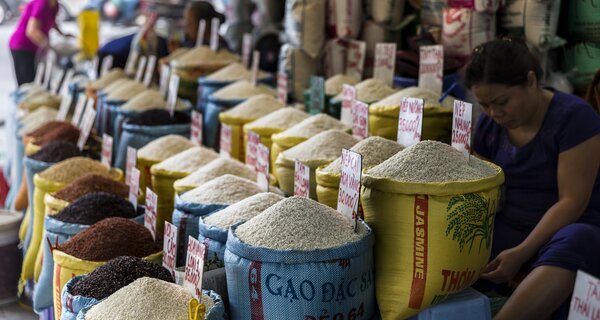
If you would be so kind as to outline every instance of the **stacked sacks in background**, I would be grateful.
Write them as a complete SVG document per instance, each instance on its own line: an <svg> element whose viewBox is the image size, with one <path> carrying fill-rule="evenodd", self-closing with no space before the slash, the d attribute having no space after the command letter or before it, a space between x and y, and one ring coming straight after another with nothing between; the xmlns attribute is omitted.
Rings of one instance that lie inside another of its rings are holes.
<svg viewBox="0 0 600 320"><path fill-rule="evenodd" d="M115 132L115 128L118 128L116 119L120 108L130 100L146 90L146 87L141 83L133 80L126 79L122 80L118 80L119 84L118 87L110 87L111 91L109 91L103 99L103 105L101 108L103 133L109 134L118 140L117 132Z"/></svg>
<svg viewBox="0 0 600 320"><path fill-rule="evenodd" d="M471 156L466 160L463 153L446 144L433 141L423 141L401 151L387 160L363 173L361 199L365 220L377 235L375 247L375 284L378 304L383 318L407 318L432 305L443 301L449 294L461 291L474 283L485 269L490 255L494 217L498 206L501 185L504 181L504 175L499 167Z"/></svg>

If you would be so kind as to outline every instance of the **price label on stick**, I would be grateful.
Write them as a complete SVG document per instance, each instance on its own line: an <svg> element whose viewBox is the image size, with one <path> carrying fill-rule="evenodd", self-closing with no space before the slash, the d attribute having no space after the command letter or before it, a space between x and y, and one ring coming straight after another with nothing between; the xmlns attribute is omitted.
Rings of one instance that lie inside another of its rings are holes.
<svg viewBox="0 0 600 320"><path fill-rule="evenodd" d="M173 117L177 103L178 92L179 88L180 78L178 75L173 74L170 78L169 83L169 89L167 103L167 108L171 116L172 117Z"/></svg>
<svg viewBox="0 0 600 320"><path fill-rule="evenodd" d="M211 23L211 29L210 48L215 52L219 50L219 34L220 22L219 18L214 17L216 18L212 18Z"/></svg>
<svg viewBox="0 0 600 320"><path fill-rule="evenodd" d="M57 112L56 120L59 121L65 121L67 117L73 99L72 95L68 94L70 95L64 95L62 98L58 113Z"/></svg>
<svg viewBox="0 0 600 320"><path fill-rule="evenodd" d="M34 80L34 83L41 86L42 85L45 69L45 63L43 62L39 62L37 65L36 72Z"/></svg>
<svg viewBox="0 0 600 320"><path fill-rule="evenodd" d="M288 78L286 73L281 71L277 73L277 81L278 99L282 104L287 105L288 85Z"/></svg>
<svg viewBox="0 0 600 320"><path fill-rule="evenodd" d="M136 169L137 155L137 151L135 148L127 146L126 165L126 170L125 175L126 173L125 180L126 184L130 185L131 177L132 174L134 169ZM137 195L136 197L136 202L137 200Z"/></svg>
<svg viewBox="0 0 600 320"><path fill-rule="evenodd" d="M260 142L260 135L252 131L248 131L248 140L246 145L246 149L245 162L248 166L254 170L256 170L257 149L258 145Z"/></svg>
<svg viewBox="0 0 600 320"><path fill-rule="evenodd" d="M294 196L298 196L308 198L310 198L310 168L306 165L297 159L295 161L294 190Z"/></svg>
<svg viewBox="0 0 600 320"><path fill-rule="evenodd" d="M444 54L442 45L433 45L431 46L421 46L419 49L420 53L419 68L418 87L429 89L440 95L442 94Z"/></svg>
<svg viewBox="0 0 600 320"><path fill-rule="evenodd" d="M83 94L79 94L77 102L73 116L71 120L71 124L77 127L79 127L79 123L85 107L87 98Z"/></svg>
<svg viewBox="0 0 600 320"><path fill-rule="evenodd" d="M129 200L137 211L139 187L140 172L137 168L133 167L131 170L129 177L128 183L129 187Z"/></svg>
<svg viewBox="0 0 600 320"><path fill-rule="evenodd" d="M111 167L112 157L113 141L113 137L105 133L102 136L102 144L101 159L101 163L108 167L109 168Z"/></svg>
<svg viewBox="0 0 600 320"><path fill-rule="evenodd" d="M93 81L98 79L99 77L99 57L96 55L93 59L91 65L89 70L88 68L88 73L90 80L92 80Z"/></svg>
<svg viewBox="0 0 600 320"><path fill-rule="evenodd" d="M136 71L135 80L136 82L140 82L142 81L142 77L144 73L144 70L146 66L147 62L147 58L146 56L142 56L139 61L138 64L137 70Z"/></svg>
<svg viewBox="0 0 600 320"><path fill-rule="evenodd" d="M571 320L588 320L597 319L600 314L600 279L580 270L578 270L577 273L573 292L570 305L570 309L568 319Z"/></svg>
<svg viewBox="0 0 600 320"><path fill-rule="evenodd" d="M377 43L375 49L374 79L378 79L386 83L391 86L393 85L393 81L396 58L396 43Z"/></svg>
<svg viewBox="0 0 600 320"><path fill-rule="evenodd" d="M150 188L146 188L145 205L144 225L151 233L154 240L156 240L157 220L157 194L153 192Z"/></svg>
<svg viewBox="0 0 600 320"><path fill-rule="evenodd" d="M126 74L130 76L134 74L135 72L135 64L137 61L139 57L139 52L136 50L134 50L128 57L126 64L125 71Z"/></svg>
<svg viewBox="0 0 600 320"><path fill-rule="evenodd" d="M257 86L258 76L260 57L260 52L258 51L254 51L253 53L253 57L251 73L251 81L254 86Z"/></svg>
<svg viewBox="0 0 600 320"><path fill-rule="evenodd" d="M204 19L199 21L198 32L197 31L196 47L200 47L203 45L206 28L206 19L205 21Z"/></svg>
<svg viewBox="0 0 600 320"><path fill-rule="evenodd" d="M107 74L112 67L113 63L113 56L111 55L107 55L109 56L104 57L102 61L100 77L101 75L101 77Z"/></svg>
<svg viewBox="0 0 600 320"><path fill-rule="evenodd" d="M352 108L354 101L357 96L356 89L353 85L344 84L342 91L342 102L341 117L341 121L349 126L353 125L352 112Z"/></svg>
<svg viewBox="0 0 600 320"><path fill-rule="evenodd" d="M232 131L231 127L225 124L221 124L220 137L220 155L226 158L231 158L232 142Z"/></svg>
<svg viewBox="0 0 600 320"><path fill-rule="evenodd" d="M49 88L49 85L52 78L53 69L54 65L53 59L49 56L48 57L46 60L44 79L42 85L44 89Z"/></svg>
<svg viewBox="0 0 600 320"><path fill-rule="evenodd" d="M242 54L242 61L243 65L247 68L251 66L249 64L250 62L250 54L252 51L252 35L249 33L244 33L243 37Z"/></svg>
<svg viewBox="0 0 600 320"><path fill-rule="evenodd" d="M472 104L459 100L455 100L454 103L453 115L452 136L451 143L453 147L462 152L468 158L470 154L471 148L472 115Z"/></svg>
<svg viewBox="0 0 600 320"><path fill-rule="evenodd" d="M206 250L205 245L201 243L196 239L189 235L188 243L184 282L183 287L196 298L200 303L202 296L202 281L204 269L204 259Z"/></svg>
<svg viewBox="0 0 600 320"><path fill-rule="evenodd" d="M257 147L256 172L257 170L257 183L265 192L269 192L269 183L270 161L270 151L268 147L260 143L259 143Z"/></svg>
<svg viewBox="0 0 600 320"><path fill-rule="evenodd" d="M162 264L171 274L175 278L176 261L178 244L178 228L172 224L165 220L164 225L163 250Z"/></svg>
<svg viewBox="0 0 600 320"><path fill-rule="evenodd" d="M159 91L162 97L166 99L167 97L169 85L169 81L171 70L169 66L165 64L161 66L160 75L159 87Z"/></svg>
<svg viewBox="0 0 600 320"><path fill-rule="evenodd" d="M53 80L50 85L50 92L52 95L56 95L59 94L60 87L61 81L65 75L65 70L63 69L61 69L57 77L54 79Z"/></svg>
<svg viewBox="0 0 600 320"><path fill-rule="evenodd" d="M144 76L143 83L145 86L149 88L151 86L157 60L157 57L154 55L150 55L152 56L149 56Z"/></svg>
<svg viewBox="0 0 600 320"><path fill-rule="evenodd" d="M366 54L366 43L362 41L350 40L348 49L347 54L346 74L354 77L358 79L362 79Z"/></svg>
<svg viewBox="0 0 600 320"><path fill-rule="evenodd" d="M415 144L421 141L422 131L422 124L424 103L423 99L404 97L401 102L399 114L397 137L397 142L405 148Z"/></svg>
<svg viewBox="0 0 600 320"><path fill-rule="evenodd" d="M95 100L91 98L87 100L85 111L83 116L83 120L81 121L80 130L80 135L78 141L78 146L82 151L85 145L93 127L94 122L96 115L96 111L94 107Z"/></svg>
<svg viewBox="0 0 600 320"><path fill-rule="evenodd" d="M354 220L356 230L357 222L358 206L360 194L362 169L362 155L347 149L342 149L342 166L338 198L337 207L337 211L350 220Z"/></svg>
<svg viewBox="0 0 600 320"><path fill-rule="evenodd" d="M357 100L354 100L352 107L352 131L353 135L359 138L364 139L368 137L368 129L369 131L368 123L369 109L368 104Z"/></svg>
<svg viewBox="0 0 600 320"><path fill-rule="evenodd" d="M310 113L315 114L323 112L325 105L325 96L324 79L323 77L311 76L310 81L310 93L311 97L310 104Z"/></svg>
<svg viewBox="0 0 600 320"><path fill-rule="evenodd" d="M193 110L191 116L192 120L191 127L191 140L195 145L200 146L202 145L202 141L203 139L202 135L203 125L203 116L200 112Z"/></svg>
<svg viewBox="0 0 600 320"><path fill-rule="evenodd" d="M66 73L66 75L60 87L59 92L63 99L68 95L71 96L69 93L69 86L72 80L74 75L74 71L73 69L69 69Z"/></svg>

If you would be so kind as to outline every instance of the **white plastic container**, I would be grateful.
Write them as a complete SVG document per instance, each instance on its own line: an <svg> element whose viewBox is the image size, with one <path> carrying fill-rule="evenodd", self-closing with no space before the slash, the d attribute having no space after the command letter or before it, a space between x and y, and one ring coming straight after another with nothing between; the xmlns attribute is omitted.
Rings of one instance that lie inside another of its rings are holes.
<svg viewBox="0 0 600 320"><path fill-rule="evenodd" d="M19 239L18 234L20 225L23 215L17 212L5 210L0 210L0 287L0 305L11 303L17 300L17 286L21 268L22 260L22 252L18 247Z"/></svg>

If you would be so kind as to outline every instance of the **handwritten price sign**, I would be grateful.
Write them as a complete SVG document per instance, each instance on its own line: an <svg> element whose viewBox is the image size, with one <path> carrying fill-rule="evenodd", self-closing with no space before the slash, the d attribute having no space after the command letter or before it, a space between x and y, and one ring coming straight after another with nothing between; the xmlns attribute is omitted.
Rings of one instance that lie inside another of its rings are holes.
<svg viewBox="0 0 600 320"><path fill-rule="evenodd" d="M442 90L444 54L442 45L435 45L431 46L421 46L420 49L419 75L418 84L419 87L429 89L440 95L442 94Z"/></svg>
<svg viewBox="0 0 600 320"><path fill-rule="evenodd" d="M356 87L344 83L342 91L342 100L341 121L345 124L352 125L352 110L353 104L357 97Z"/></svg>
<svg viewBox="0 0 600 320"><path fill-rule="evenodd" d="M137 168L133 167L130 174L128 182L129 188L129 200L136 209L138 204L139 184L140 172Z"/></svg>
<svg viewBox="0 0 600 320"><path fill-rule="evenodd" d="M294 191L294 195L307 198L310 198L310 168L306 165L297 159L295 161Z"/></svg>
<svg viewBox="0 0 600 320"><path fill-rule="evenodd" d="M571 302L568 320L583 320L600 319L600 279L594 277L580 270L577 273L576 280Z"/></svg>
<svg viewBox="0 0 600 320"><path fill-rule="evenodd" d="M257 147L257 158L256 163L257 179L257 183L265 192L269 192L269 182L270 160L270 149L266 146L259 143Z"/></svg>
<svg viewBox="0 0 600 320"><path fill-rule="evenodd" d="M364 65L366 56L366 42L353 40L350 40L349 43L347 60L346 69L346 74L354 77L358 79L362 79L364 69Z"/></svg>
<svg viewBox="0 0 600 320"><path fill-rule="evenodd" d="M404 97L401 102L399 116L397 138L397 142L405 148L415 144L421 141L422 131L422 123L424 103L423 99Z"/></svg>
<svg viewBox="0 0 600 320"><path fill-rule="evenodd" d="M375 49L375 57L374 74L374 78L383 81L389 85L393 85L394 72L396 59L396 43L377 43Z"/></svg>
<svg viewBox="0 0 600 320"><path fill-rule="evenodd" d="M192 120L191 127L191 142L198 146L202 145L202 141L203 137L202 135L203 125L202 120L203 116L200 112L193 110L191 116Z"/></svg>
<svg viewBox="0 0 600 320"><path fill-rule="evenodd" d="M204 245L191 236L189 236L186 265L185 269L184 288L200 301L202 296L202 281L204 269L204 258L206 249Z"/></svg>
<svg viewBox="0 0 600 320"><path fill-rule="evenodd" d="M459 100L455 100L453 114L452 141L452 146L458 150L464 153L466 157L469 157L471 146L472 115L472 104Z"/></svg>
<svg viewBox="0 0 600 320"><path fill-rule="evenodd" d="M230 158L231 156L232 144L232 128L226 124L222 124L221 126L220 137L220 155L226 158Z"/></svg>
<svg viewBox="0 0 600 320"><path fill-rule="evenodd" d="M246 147L246 150L245 161L248 166L253 169L256 170L257 149L260 142L260 135L252 131L248 131L248 139Z"/></svg>
<svg viewBox="0 0 600 320"><path fill-rule="evenodd" d="M173 277L175 277L176 260L178 243L178 228L172 224L165 220L164 234L163 243L163 254L162 265L170 272Z"/></svg>
<svg viewBox="0 0 600 320"><path fill-rule="evenodd" d="M109 135L104 133L102 137L102 144L101 159L101 163L108 167L109 169L111 166L112 156L113 140L112 136Z"/></svg>
<svg viewBox="0 0 600 320"><path fill-rule="evenodd" d="M144 219L144 225L151 233L154 239L156 239L157 219L157 195L150 188L146 188L146 194L145 203L146 205Z"/></svg>
<svg viewBox="0 0 600 320"><path fill-rule="evenodd" d="M353 135L359 138L364 139L368 136L368 124L369 108L367 104L358 100L354 100L352 111L352 131Z"/></svg>
<svg viewBox="0 0 600 320"><path fill-rule="evenodd" d="M281 103L285 105L287 104L288 86L288 78L286 73L281 71L279 71L277 76L277 80L278 98Z"/></svg>
<svg viewBox="0 0 600 320"><path fill-rule="evenodd" d="M350 220L354 220L356 229L357 223L358 205L360 194L362 170L362 155L347 149L342 149L342 167L337 206L337 211Z"/></svg>

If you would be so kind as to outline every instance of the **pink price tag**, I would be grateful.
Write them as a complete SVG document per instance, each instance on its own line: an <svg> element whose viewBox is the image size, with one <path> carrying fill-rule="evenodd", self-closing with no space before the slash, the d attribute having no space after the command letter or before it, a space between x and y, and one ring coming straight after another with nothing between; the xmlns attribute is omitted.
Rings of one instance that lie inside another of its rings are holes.
<svg viewBox="0 0 600 320"><path fill-rule="evenodd" d="M248 166L254 170L256 170L257 149L258 145L260 142L260 135L252 131L248 131L248 140L246 145L246 149L245 162Z"/></svg>
<svg viewBox="0 0 600 320"><path fill-rule="evenodd" d="M266 192L270 191L269 190L269 183L270 161L270 149L266 146L260 143L259 143L257 147L257 158L256 162L257 180L258 185Z"/></svg>
<svg viewBox="0 0 600 320"><path fill-rule="evenodd" d="M163 253L162 264L171 274L175 278L176 261L178 244L178 228L172 224L165 220L164 228L163 247Z"/></svg>
<svg viewBox="0 0 600 320"><path fill-rule="evenodd" d="M96 110L94 109L94 105L95 101L93 98L89 98L86 103L86 107L80 127L80 135L78 141L78 146L82 151L92 130L96 114Z"/></svg>
<svg viewBox="0 0 600 320"><path fill-rule="evenodd" d="M252 35L249 33L244 33L243 38L242 57L242 61L243 65L247 68L250 67L250 55L252 51Z"/></svg>
<svg viewBox="0 0 600 320"><path fill-rule="evenodd" d="M204 264L206 248L204 244L201 243L196 239L189 235L187 250L187 257L186 261L184 282L183 287L197 299L201 302L202 292L202 281L204 269Z"/></svg>
<svg viewBox="0 0 600 320"><path fill-rule="evenodd" d="M282 104L287 105L288 87L288 78L286 73L279 71L277 75L277 81L278 99Z"/></svg>
<svg viewBox="0 0 600 320"><path fill-rule="evenodd" d="M397 142L405 148L415 144L421 141L422 125L424 103L423 99L404 97L401 102L399 116L397 136Z"/></svg>
<svg viewBox="0 0 600 320"><path fill-rule="evenodd" d="M368 129L369 131L368 123L369 109L368 104L357 100L354 101L352 108L352 131L353 135L359 138L364 139L368 136Z"/></svg>
<svg viewBox="0 0 600 320"><path fill-rule="evenodd" d="M362 41L350 40L349 43L347 60L346 67L346 74L354 77L358 79L362 79L364 69L364 65L366 56L366 43Z"/></svg>
<svg viewBox="0 0 600 320"><path fill-rule="evenodd" d="M137 211L139 187L140 171L136 168L134 167L131 172L128 182L127 182L129 186L129 200Z"/></svg>
<svg viewBox="0 0 600 320"><path fill-rule="evenodd" d="M342 166L338 198L337 207L337 211L350 220L354 220L356 229L357 223L358 206L360 194L362 170L362 155L347 149L342 149Z"/></svg>
<svg viewBox="0 0 600 320"><path fill-rule="evenodd" d="M260 59L260 53L259 51L255 51L253 52L252 71L252 76L251 81L254 86L257 86L258 76L259 65Z"/></svg>
<svg viewBox="0 0 600 320"><path fill-rule="evenodd" d="M101 159L101 163L108 167L109 169L111 166L112 158L113 142L113 137L105 133L104 133L102 137L102 144Z"/></svg>
<svg viewBox="0 0 600 320"><path fill-rule="evenodd" d="M458 100L454 100L452 135L452 146L463 153L468 158L470 154L471 148L472 115L472 105L473 104Z"/></svg>
<svg viewBox="0 0 600 320"><path fill-rule="evenodd" d="M191 131L191 140L195 145L200 146L202 145L203 135L202 137L203 123L203 117L202 113L199 112L194 110L191 115L192 116Z"/></svg>
<svg viewBox="0 0 600 320"><path fill-rule="evenodd" d="M391 86L393 85L394 72L396 59L396 43L377 43L375 49L374 79L378 79L386 83Z"/></svg>
<svg viewBox="0 0 600 320"><path fill-rule="evenodd" d="M131 176L133 169L136 169L137 159L137 150L134 148L128 146L127 148L126 161L126 174L125 181L128 185L130 182Z"/></svg>
<svg viewBox="0 0 600 320"><path fill-rule="evenodd" d="M153 192L150 188L146 188L145 205L144 226L151 232L153 239L157 240L156 239L157 219L157 194Z"/></svg>
<svg viewBox="0 0 600 320"><path fill-rule="evenodd" d="M298 196L308 198L310 198L310 168L306 165L297 159L295 161L294 190L294 196Z"/></svg>
<svg viewBox="0 0 600 320"><path fill-rule="evenodd" d="M232 131L231 127L225 124L221 124L220 137L220 155L227 158L231 158L232 142Z"/></svg>
<svg viewBox="0 0 600 320"><path fill-rule="evenodd" d="M420 51L419 70L418 87L429 89L435 92L436 94L441 95L442 91L443 71L444 58L443 47L442 45L434 45L430 46L420 46Z"/></svg>
<svg viewBox="0 0 600 320"><path fill-rule="evenodd" d="M352 125L353 121L352 116L352 109L353 103L357 96L356 89L353 85L344 84L342 91L342 100L341 121L345 124Z"/></svg>

